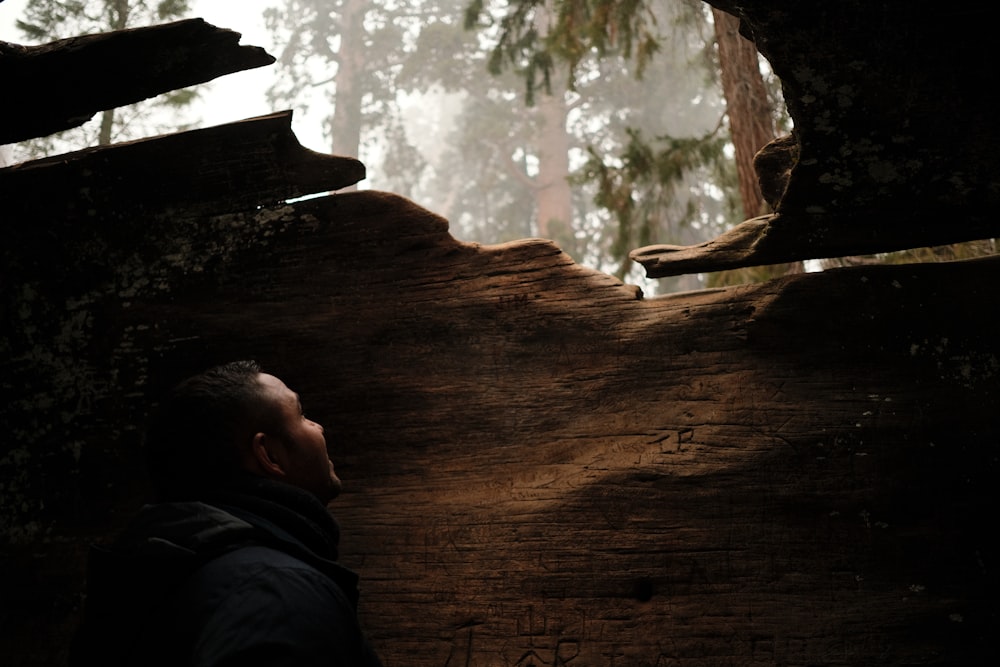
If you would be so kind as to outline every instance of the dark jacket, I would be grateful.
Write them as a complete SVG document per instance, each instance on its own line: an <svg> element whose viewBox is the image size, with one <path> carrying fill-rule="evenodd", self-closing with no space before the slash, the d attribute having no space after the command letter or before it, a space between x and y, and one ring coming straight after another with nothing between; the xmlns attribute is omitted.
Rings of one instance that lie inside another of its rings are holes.
<svg viewBox="0 0 1000 667"><path fill-rule="evenodd" d="M205 495L202 500L147 505L111 548L93 547L88 562L87 595L82 624L72 651L70 666L165 665L221 666L229 665L357 667L381 664L363 636L357 620L358 576L336 563L339 529L324 507L309 494L284 484L254 478L226 491Z"/></svg>

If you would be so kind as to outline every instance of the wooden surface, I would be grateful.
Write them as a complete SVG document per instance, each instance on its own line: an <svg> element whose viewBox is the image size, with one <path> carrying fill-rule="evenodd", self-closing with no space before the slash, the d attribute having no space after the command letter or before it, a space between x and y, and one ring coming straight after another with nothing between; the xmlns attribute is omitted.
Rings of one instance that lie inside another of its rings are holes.
<svg viewBox="0 0 1000 667"><path fill-rule="evenodd" d="M219 360L256 357L303 396L307 412L326 426L346 492L331 507L344 526L343 561L363 576L362 618L387 665L463 665L972 664L992 653L997 585L991 526L996 506L997 371L996 262L863 268L797 276L767 284L641 300L636 289L574 264L547 240L490 247L461 244L449 235L446 221L395 195L364 190L246 213L133 221L145 230L142 259L108 267L114 279L53 303L22 285L18 312L34 313L36 347L19 347L5 363L5 429L19 433L20 467L40 474L16 490L27 503L41 494L46 504L30 517L53 522L14 571L22 581L48 569L64 577L48 602L71 599L78 582L70 552L116 526L141 502L136 430L152 397L175 379ZM25 650L23 633L4 650ZM35 433L25 424L51 424Z"/></svg>
<svg viewBox="0 0 1000 667"><path fill-rule="evenodd" d="M907 248L923 248L984 239L1000 238L1000 223L990 209L923 210L919 212L889 209L879 211L869 211L858 214L769 214L746 220L711 240L690 246L655 244L634 249L629 254L630 259L643 266L647 277L657 278L813 259L885 253Z"/></svg>
<svg viewBox="0 0 1000 667"><path fill-rule="evenodd" d="M990 601L997 592L989 517L995 509L996 363L991 288L996 262L843 271L730 290L637 301L635 290L574 265L551 244L539 241L494 248L463 246L446 235L444 223L390 196L366 193L298 206L292 219L321 221L308 235L298 230L294 266L312 266L311 290L295 285L300 267L274 271L232 327L243 332L247 354L281 343L268 354L329 426L348 492L333 508L345 525L345 560L364 575L364 619L389 665L587 664L592 665L832 664L969 664L993 651L984 642L997 628ZM193 329L225 338L206 312ZM255 300L270 304L272 318L255 317ZM335 259L333 248L350 248L348 261Z"/></svg>

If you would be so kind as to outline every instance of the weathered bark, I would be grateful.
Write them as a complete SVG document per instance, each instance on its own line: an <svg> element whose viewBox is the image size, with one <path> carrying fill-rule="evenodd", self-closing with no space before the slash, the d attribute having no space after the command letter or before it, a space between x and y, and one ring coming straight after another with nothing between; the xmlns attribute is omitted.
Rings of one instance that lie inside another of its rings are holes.
<svg viewBox="0 0 1000 667"><path fill-rule="evenodd" d="M653 278L829 257L839 257L889 252L900 249L900 239L906 239L905 246L915 248L1000 237L1000 219L988 215L986 209L956 215L943 211L926 211L920 214L906 215L901 212L887 211L882 216L871 213L830 216L812 215L766 215L748 220L712 240L691 246L660 244L634 249L629 255L631 259L643 265L648 276Z"/></svg>
<svg viewBox="0 0 1000 667"><path fill-rule="evenodd" d="M81 125L100 111L137 102L165 92L209 81L222 75L271 64L275 59L259 47L239 46L240 33L214 27L201 19L191 19L164 25L75 37L32 48L0 41L0 89L17 95L17 102L0 104L0 145L50 134Z"/></svg>
<svg viewBox="0 0 1000 667"><path fill-rule="evenodd" d="M456 242L444 220L397 196L367 191L212 217L173 214L118 220L95 238L110 248L103 281L82 280L72 265L61 269L61 287L30 279L15 282L4 311L18 317L16 335L6 336L0 416L4 432L17 434L3 472L13 471L3 516L7 524L47 526L49 538L23 542L31 554L4 571L26 582L46 563L68 580L43 599L53 605L79 588L74 535L98 539L142 502L137 429L154 397L171 381L224 358L255 357L299 391L327 432L347 492L332 506L344 529L343 561L364 576L363 622L388 664L500 666L532 660L634 665L746 663L778 664L972 664L993 653L996 552L987 526L996 509L994 446L1000 427L994 405L1000 386L995 357L996 261L849 269L791 277L761 285L642 300L636 289L576 265L552 243L538 240L488 247ZM21 255L43 262L50 250L40 241Z"/></svg>
<svg viewBox="0 0 1000 667"><path fill-rule="evenodd" d="M720 77L726 104L726 111L733 143L738 185L745 220L773 212L769 203L765 200L757 170L761 163L755 160L760 151L775 142L774 115L760 69L758 52L752 43L739 34L739 18L713 8L712 13L720 67ZM769 277L804 272L803 261L792 261L770 266L768 272ZM736 271L734 282L753 282L753 270Z"/></svg>

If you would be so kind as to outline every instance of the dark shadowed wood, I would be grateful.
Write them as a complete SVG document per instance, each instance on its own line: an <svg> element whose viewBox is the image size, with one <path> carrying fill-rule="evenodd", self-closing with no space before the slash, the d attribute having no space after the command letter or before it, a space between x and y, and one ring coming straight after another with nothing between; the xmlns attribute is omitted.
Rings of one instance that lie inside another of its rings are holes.
<svg viewBox="0 0 1000 667"><path fill-rule="evenodd" d="M363 576L362 620L388 665L629 664L973 664L992 652L996 574L990 520L996 508L997 391L995 262L847 269L736 288L641 300L636 289L575 264L551 242L536 240L489 247L459 243L449 235L446 221L400 197L366 190L215 218L174 215L128 223L145 231L141 245L120 249L103 282L69 280L58 292L25 280L6 307L21 320L17 335L8 336L0 417L8 433L18 424L19 468L29 474L7 487L28 508L5 506L7 521L57 521L55 536L33 542L33 559L18 564L21 580L66 556L65 535L85 540L109 529L141 502L136 433L152 396L183 375L224 359L255 356L303 395L307 411L326 428L346 493L331 506L344 528L344 561Z"/></svg>
<svg viewBox="0 0 1000 667"><path fill-rule="evenodd" d="M85 258L83 239L116 232L137 240L146 232L141 228L129 229L130 222L141 216L150 220L180 211L185 216L256 209L262 206L353 185L365 177L365 166L355 158L326 155L302 147L291 129L291 110L229 124L116 145L113 150L94 148L20 164L0 170L0 201L26 203L7 226L6 263L19 263L23 247L34 247L46 238L50 257L60 257L60 263L74 264ZM41 265L39 271L49 273L49 266Z"/></svg>
<svg viewBox="0 0 1000 667"><path fill-rule="evenodd" d="M201 19L189 19L163 25L75 37L39 46L23 46L0 41L0 90L4 90L4 101L0 108L0 144L12 143L57 132L81 125L100 111L130 104L170 91L209 81L222 75L272 64L275 59L259 47L239 45L240 33L214 27Z"/></svg>

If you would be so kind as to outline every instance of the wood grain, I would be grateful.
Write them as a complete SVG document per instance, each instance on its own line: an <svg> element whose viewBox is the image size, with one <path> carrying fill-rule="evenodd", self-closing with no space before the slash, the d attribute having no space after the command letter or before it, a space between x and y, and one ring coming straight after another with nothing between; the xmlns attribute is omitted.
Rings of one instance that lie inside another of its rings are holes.
<svg viewBox="0 0 1000 667"><path fill-rule="evenodd" d="M330 507L343 523L345 563L362 573L364 622L387 665L462 665L968 664L985 655L996 621L989 603L997 590L989 522L995 507L996 393L994 261L850 269L802 275L760 285L642 299L635 288L577 265L547 240L484 247L455 241L444 220L398 196L363 190L245 214L163 222L146 241L163 253L144 265L145 287L101 298L103 359L90 355L88 376L142 379L106 385L89 413L73 414L84 479L120 476L134 434L117 430L114 446L105 445L109 427L139 420L154 389L213 361L255 356L303 395L307 412L326 426L347 492ZM107 491L83 499L87 508L117 504ZM179 265L168 243L187 243L186 263ZM107 402L133 391L114 411Z"/></svg>

